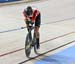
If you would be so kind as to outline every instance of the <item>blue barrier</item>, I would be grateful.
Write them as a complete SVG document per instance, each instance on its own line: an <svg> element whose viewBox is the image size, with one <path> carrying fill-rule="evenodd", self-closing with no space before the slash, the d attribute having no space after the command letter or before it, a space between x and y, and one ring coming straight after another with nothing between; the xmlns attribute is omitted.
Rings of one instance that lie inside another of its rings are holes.
<svg viewBox="0 0 75 64"><path fill-rule="evenodd" d="M0 3L10 2L19 1L21 0L0 0Z"/></svg>
<svg viewBox="0 0 75 64"><path fill-rule="evenodd" d="M36 61L35 64L75 64L75 46L71 46L73 47L70 47L60 52L53 55L48 56L44 56L46 57L39 60Z"/></svg>

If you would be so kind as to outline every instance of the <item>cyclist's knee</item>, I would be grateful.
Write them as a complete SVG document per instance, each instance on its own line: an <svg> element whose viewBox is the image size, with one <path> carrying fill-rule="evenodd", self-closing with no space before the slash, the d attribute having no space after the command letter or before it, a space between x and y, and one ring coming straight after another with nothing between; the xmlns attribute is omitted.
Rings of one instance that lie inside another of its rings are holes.
<svg viewBox="0 0 75 64"><path fill-rule="evenodd" d="M39 26L35 26L35 27L34 31L37 32L39 31Z"/></svg>

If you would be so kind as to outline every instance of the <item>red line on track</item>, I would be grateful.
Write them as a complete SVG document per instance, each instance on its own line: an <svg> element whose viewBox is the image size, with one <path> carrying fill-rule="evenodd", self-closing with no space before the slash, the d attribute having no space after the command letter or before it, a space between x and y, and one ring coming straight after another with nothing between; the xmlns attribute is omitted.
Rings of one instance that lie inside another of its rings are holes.
<svg viewBox="0 0 75 64"><path fill-rule="evenodd" d="M14 53L25 49L26 48L22 48L12 51L6 53L0 54L0 58L1 57ZM40 44L53 40L55 40L55 39L63 37L73 33L75 33L75 32L71 32L66 34L53 38L42 42Z"/></svg>

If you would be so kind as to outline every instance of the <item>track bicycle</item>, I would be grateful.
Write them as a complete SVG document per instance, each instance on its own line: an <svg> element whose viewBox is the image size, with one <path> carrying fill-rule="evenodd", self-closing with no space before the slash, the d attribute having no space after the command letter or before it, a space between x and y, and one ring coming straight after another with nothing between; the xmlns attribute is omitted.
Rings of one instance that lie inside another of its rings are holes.
<svg viewBox="0 0 75 64"><path fill-rule="evenodd" d="M35 42L37 42L35 33L34 32L32 36L32 30L33 30L35 26L32 25L34 24L29 24L29 28L28 33L26 37L25 46L25 53L27 58L28 56L28 59L31 53L31 49L34 48L34 51L37 55L37 43Z"/></svg>

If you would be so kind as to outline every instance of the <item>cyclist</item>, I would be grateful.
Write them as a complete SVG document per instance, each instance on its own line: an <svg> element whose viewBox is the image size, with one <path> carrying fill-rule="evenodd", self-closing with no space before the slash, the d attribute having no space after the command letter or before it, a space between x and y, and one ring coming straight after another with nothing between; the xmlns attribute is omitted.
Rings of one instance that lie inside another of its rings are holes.
<svg viewBox="0 0 75 64"><path fill-rule="evenodd" d="M41 15L39 11L39 10L36 9L30 6L28 6L24 9L23 14L25 18L24 20L26 24L28 32L29 30L29 22L33 24L35 24L34 33L36 36L37 40L36 44L37 42L37 49L41 48L40 47L39 43L39 39L40 35L39 34L39 30L41 22Z"/></svg>

